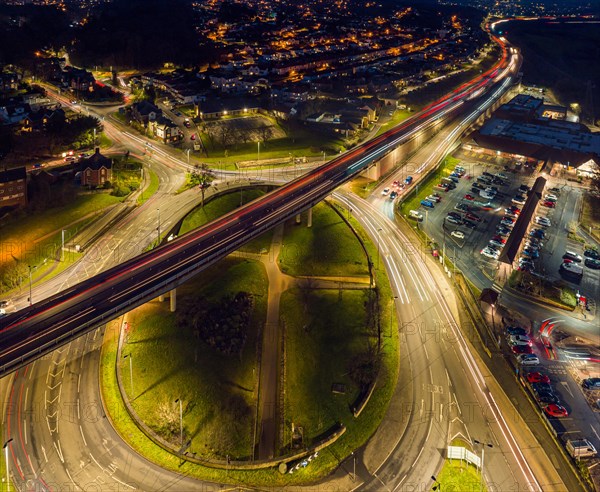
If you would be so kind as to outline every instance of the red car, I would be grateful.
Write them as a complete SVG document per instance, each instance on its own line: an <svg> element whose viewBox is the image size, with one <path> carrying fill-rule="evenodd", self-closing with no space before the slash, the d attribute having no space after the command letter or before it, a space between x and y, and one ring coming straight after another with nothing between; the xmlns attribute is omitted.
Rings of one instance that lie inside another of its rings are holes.
<svg viewBox="0 0 600 492"><path fill-rule="evenodd" d="M469 220L476 221L478 222L482 220L481 219L478 215L471 213L467 213L466 216Z"/></svg>
<svg viewBox="0 0 600 492"><path fill-rule="evenodd" d="M514 354L518 355L519 354L533 354L533 350L531 346L527 345L515 345L511 347L511 348Z"/></svg>
<svg viewBox="0 0 600 492"><path fill-rule="evenodd" d="M192 134L190 138L191 140L195 140L196 138L196 134L194 134L196 133Z"/></svg>
<svg viewBox="0 0 600 492"><path fill-rule="evenodd" d="M550 378L546 375L539 372L531 372L526 375L526 378L529 383L550 383Z"/></svg>
<svg viewBox="0 0 600 492"><path fill-rule="evenodd" d="M464 199L469 200L471 201L475 199L476 198L469 194L465 194L467 195L464 195Z"/></svg>
<svg viewBox="0 0 600 492"><path fill-rule="evenodd" d="M568 415L568 411L563 407L562 406L555 403L551 403L545 407L544 410L547 415L551 417L555 417L558 418L563 417L567 417Z"/></svg>
<svg viewBox="0 0 600 492"><path fill-rule="evenodd" d="M545 201L541 204L544 206L550 208L555 208L555 203L551 201Z"/></svg>

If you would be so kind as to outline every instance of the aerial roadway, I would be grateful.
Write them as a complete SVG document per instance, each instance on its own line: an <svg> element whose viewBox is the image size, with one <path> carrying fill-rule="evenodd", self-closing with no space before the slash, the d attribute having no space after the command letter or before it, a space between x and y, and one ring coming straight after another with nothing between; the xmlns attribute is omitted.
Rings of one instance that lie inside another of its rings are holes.
<svg viewBox="0 0 600 492"><path fill-rule="evenodd" d="M506 47L503 40L497 40L503 48L503 58L496 66L448 96L434 103L399 126L351 150L326 164L270 193L264 197L218 219L197 230L99 274L68 289L0 319L0 376L25 365L71 340L155 297L176 287L258 235L317 203L338 187L439 119L455 114L463 105L470 106L473 94L483 91L493 94L506 88L512 83L519 65L516 61L518 54Z"/></svg>

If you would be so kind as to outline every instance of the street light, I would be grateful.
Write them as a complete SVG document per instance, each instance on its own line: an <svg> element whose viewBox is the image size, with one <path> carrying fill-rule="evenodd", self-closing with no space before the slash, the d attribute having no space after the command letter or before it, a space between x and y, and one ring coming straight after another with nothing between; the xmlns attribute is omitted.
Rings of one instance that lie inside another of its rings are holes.
<svg viewBox="0 0 600 492"><path fill-rule="evenodd" d="M353 463L353 468L352 481L355 481L356 479L356 457L353 451L351 454L352 455Z"/></svg>
<svg viewBox="0 0 600 492"><path fill-rule="evenodd" d="M257 165L259 164L260 158L260 141L257 141Z"/></svg>
<svg viewBox="0 0 600 492"><path fill-rule="evenodd" d="M160 244L160 230L161 226L160 219L160 209L157 208L157 246L161 245Z"/></svg>
<svg viewBox="0 0 600 492"><path fill-rule="evenodd" d="M393 304L396 299L398 299L398 297L396 296L392 296L391 299L392 311L391 309L390 316L390 327L389 336L391 339L392 335L392 329L393 311Z"/></svg>
<svg viewBox="0 0 600 492"><path fill-rule="evenodd" d="M495 334L495 320L494 311L495 305L493 302L491 305L492 317L493 331Z"/></svg>
<svg viewBox="0 0 600 492"><path fill-rule="evenodd" d="M32 303L32 271L33 267L30 265L28 265L29 275L29 304L31 307Z"/></svg>
<svg viewBox="0 0 600 492"><path fill-rule="evenodd" d="M481 476L480 483L480 490L483 491L483 476L484 456L485 446L487 446L493 449L493 445L489 443L480 442L480 441L474 439L473 442L482 446L481 458L480 471Z"/></svg>
<svg viewBox="0 0 600 492"><path fill-rule="evenodd" d="M124 355L124 358L129 358L130 379L131 395L131 399L133 399L134 393L133 377L132 364L132 358L133 360L132 354L127 354L129 355Z"/></svg>
<svg viewBox="0 0 600 492"><path fill-rule="evenodd" d="M181 448L183 448L183 432L182 413L182 400L178 398L178 399L175 400L175 403L179 403L180 423L180 440Z"/></svg>
<svg viewBox="0 0 600 492"><path fill-rule="evenodd" d="M5 453L6 472L7 492L9 492L10 488L10 479L9 470L8 449L8 445L12 440L13 442L13 438L11 438L5 442L3 446Z"/></svg>
<svg viewBox="0 0 600 492"><path fill-rule="evenodd" d="M379 233L383 230L382 228L378 228L377 231L377 270L379 270L380 254L380 235Z"/></svg>

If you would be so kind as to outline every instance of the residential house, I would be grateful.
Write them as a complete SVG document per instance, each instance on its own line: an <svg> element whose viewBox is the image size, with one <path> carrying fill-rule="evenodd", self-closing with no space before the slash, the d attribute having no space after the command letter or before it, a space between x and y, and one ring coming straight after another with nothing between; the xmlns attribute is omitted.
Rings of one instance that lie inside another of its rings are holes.
<svg viewBox="0 0 600 492"><path fill-rule="evenodd" d="M96 148L95 154L83 160L80 165L81 175L81 183L83 186L98 187L102 186L108 181L109 183L112 179L112 159L106 157L101 154L99 148Z"/></svg>
<svg viewBox="0 0 600 492"><path fill-rule="evenodd" d="M13 91L17 89L20 79L20 75L14 73L8 72L0 72L0 93L5 93Z"/></svg>
<svg viewBox="0 0 600 492"><path fill-rule="evenodd" d="M27 206L27 176L25 167L4 170L6 171L0 171L0 207L17 206Z"/></svg>
<svg viewBox="0 0 600 492"><path fill-rule="evenodd" d="M0 122L5 125L9 125L14 124L19 122L29 115L31 109L29 105L21 102L14 103L8 104L4 106L0 106Z"/></svg>
<svg viewBox="0 0 600 492"><path fill-rule="evenodd" d="M183 137L183 135L176 124L166 118L160 118L154 121L149 124L153 132L154 136L160 139L165 143L176 143L180 141Z"/></svg>
<svg viewBox="0 0 600 492"><path fill-rule="evenodd" d="M147 101L135 102L131 107L131 114L133 119L144 126L148 126L149 122L157 120L158 118L162 116L162 110L155 105Z"/></svg>
<svg viewBox="0 0 600 492"><path fill-rule="evenodd" d="M44 131L55 122L58 124L64 123L66 118L64 110L59 107L51 109L42 108L36 111L33 111L20 121L20 130L23 132L39 132Z"/></svg>

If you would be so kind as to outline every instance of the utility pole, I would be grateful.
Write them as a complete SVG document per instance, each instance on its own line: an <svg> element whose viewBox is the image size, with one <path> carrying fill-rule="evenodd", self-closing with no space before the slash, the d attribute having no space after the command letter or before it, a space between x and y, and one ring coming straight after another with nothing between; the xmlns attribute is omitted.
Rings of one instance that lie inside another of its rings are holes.
<svg viewBox="0 0 600 492"><path fill-rule="evenodd" d="M28 265L29 273L29 304L31 307L32 303L32 266L30 265Z"/></svg>
<svg viewBox="0 0 600 492"><path fill-rule="evenodd" d="M483 482L484 478L483 477L484 455L485 447L493 448L495 446L491 445L493 444L481 442L477 440L474 439L473 442L482 446L481 454L480 475L481 473L480 482L480 491L483 492Z"/></svg>
<svg viewBox="0 0 600 492"><path fill-rule="evenodd" d="M3 448L5 452L6 474L6 478L7 488L6 487L7 492L11 491L10 490L10 481L9 468L8 449L8 445L12 440L13 442L13 438L11 438L5 442L3 446Z"/></svg>
<svg viewBox="0 0 600 492"><path fill-rule="evenodd" d="M182 413L182 400L178 398L178 399L175 400L175 403L179 403L180 424L180 443L182 449L183 447L183 432Z"/></svg>
<svg viewBox="0 0 600 492"><path fill-rule="evenodd" d="M160 218L160 209L157 208L157 246L161 245L160 244L161 227Z"/></svg>

